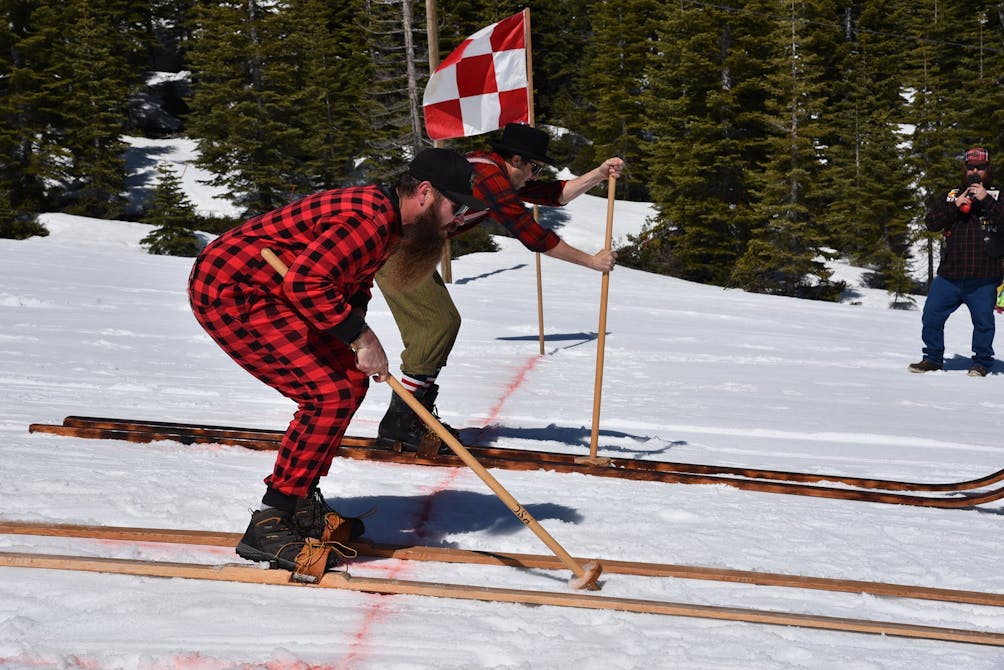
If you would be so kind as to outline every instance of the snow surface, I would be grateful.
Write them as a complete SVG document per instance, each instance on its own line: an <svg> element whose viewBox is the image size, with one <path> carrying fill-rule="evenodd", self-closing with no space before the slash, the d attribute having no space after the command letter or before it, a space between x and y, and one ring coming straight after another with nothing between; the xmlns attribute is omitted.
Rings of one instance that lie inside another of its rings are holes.
<svg viewBox="0 0 1004 670"><path fill-rule="evenodd" d="M599 442L602 455L927 481L967 480L1003 467L1001 367L985 380L966 377L971 326L963 309L949 321L947 371L913 376L905 367L919 357L919 311L891 310L885 293L859 289L851 306L755 295L619 268L611 274ZM0 568L0 668L533 669L988 669L1004 669L1004 650L994 647L676 617L296 588L8 568ZM274 454L218 445L145 444L28 434L29 423L57 423L74 414L284 429L293 411L291 403L238 368L202 332L188 310L185 290L191 259L149 256L138 245L148 226L46 214L50 237L0 242L0 511L5 520L244 531ZM582 556L739 569L1004 593L1001 557L1004 503L966 510L939 510L739 491L730 487L651 483L542 472L492 472L569 553ZM587 454L591 431L601 276L583 268L543 257L546 356L538 356L535 259L513 240L503 240L500 253L465 256L454 263L452 293L465 319L458 344L441 378L440 413L471 442ZM373 541L547 554L548 550L468 468L431 468L336 459L321 489L346 514L377 510L366 521ZM654 579L610 574L599 595L774 610L1004 632L1004 609L679 579ZM360 559L348 567L354 575L569 592L569 573ZM216 563L239 561L230 549L0 535L0 550ZM607 200L585 195L564 209L559 231L571 244L593 251L602 246ZM373 436L391 390L375 383L349 431ZM378 291L368 316L395 364L401 341ZM642 203L616 203L614 239L639 230L651 209ZM201 207L227 205L186 179Z"/></svg>

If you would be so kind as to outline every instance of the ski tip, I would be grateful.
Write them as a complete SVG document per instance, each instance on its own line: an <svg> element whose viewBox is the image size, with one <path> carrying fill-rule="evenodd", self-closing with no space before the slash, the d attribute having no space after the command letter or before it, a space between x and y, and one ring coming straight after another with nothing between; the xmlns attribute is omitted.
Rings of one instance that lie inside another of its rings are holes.
<svg viewBox="0 0 1004 670"><path fill-rule="evenodd" d="M596 561L592 561L583 566L584 574L572 578L569 583L572 587L578 590L600 590L601 586L596 582L602 573L602 565Z"/></svg>

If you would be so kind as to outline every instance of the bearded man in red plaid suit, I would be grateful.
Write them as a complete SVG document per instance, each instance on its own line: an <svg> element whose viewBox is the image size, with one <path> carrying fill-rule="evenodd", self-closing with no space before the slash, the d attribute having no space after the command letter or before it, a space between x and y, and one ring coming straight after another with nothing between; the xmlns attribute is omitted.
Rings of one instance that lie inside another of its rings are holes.
<svg viewBox="0 0 1004 670"><path fill-rule="evenodd" d="M432 274L449 230L462 221L465 211L486 207L472 195L473 169L463 156L448 149L429 149L418 154L394 188L367 186L323 191L246 221L210 243L197 258L190 276L189 295L194 315L212 339L244 369L295 402L298 408L283 438L261 503L236 550L242 557L289 569L301 577L331 567L330 546L363 534L362 521L340 517L326 503L316 486L326 474L349 422L366 394L369 378L385 382L389 370L386 352L365 319L374 276L393 252L397 260L387 274L392 284L403 290ZM263 249L270 249L288 269L281 275L262 256Z"/></svg>

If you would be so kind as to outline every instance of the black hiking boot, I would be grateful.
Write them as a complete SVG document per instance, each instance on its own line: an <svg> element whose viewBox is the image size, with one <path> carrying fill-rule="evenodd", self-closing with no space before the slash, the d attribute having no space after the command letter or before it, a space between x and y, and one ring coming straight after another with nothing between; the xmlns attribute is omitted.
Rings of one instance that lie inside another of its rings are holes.
<svg viewBox="0 0 1004 670"><path fill-rule="evenodd" d="M331 569L337 564L338 556L318 542L306 539L291 519L291 514L272 508L266 508L252 513L251 522L235 550L240 557L253 561L270 563L270 567L289 570L296 581L317 582L324 571Z"/></svg>
<svg viewBox="0 0 1004 670"><path fill-rule="evenodd" d="M408 451L418 451L421 444L440 443L438 436L418 417L401 397L394 392L389 407L378 428L378 444ZM415 391L414 396L433 416L439 419L435 404L439 389L438 385L433 384ZM456 439L460 433L447 424L440 422ZM449 448L441 444L438 449L439 453L450 453Z"/></svg>
<svg viewBox="0 0 1004 670"><path fill-rule="evenodd" d="M341 516L338 512L328 505L318 488L314 488L308 496L299 500L293 515L293 520L300 531L305 537L318 539L322 542L333 542L344 543L362 536L365 531L364 523L358 518Z"/></svg>

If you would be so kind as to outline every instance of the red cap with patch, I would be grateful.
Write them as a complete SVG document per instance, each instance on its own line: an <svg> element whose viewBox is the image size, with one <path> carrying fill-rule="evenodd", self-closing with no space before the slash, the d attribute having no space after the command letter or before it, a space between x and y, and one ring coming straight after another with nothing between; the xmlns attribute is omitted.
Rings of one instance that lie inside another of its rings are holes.
<svg viewBox="0 0 1004 670"><path fill-rule="evenodd" d="M989 163L989 154L987 150L979 147L975 147L968 150L965 154L965 163Z"/></svg>

